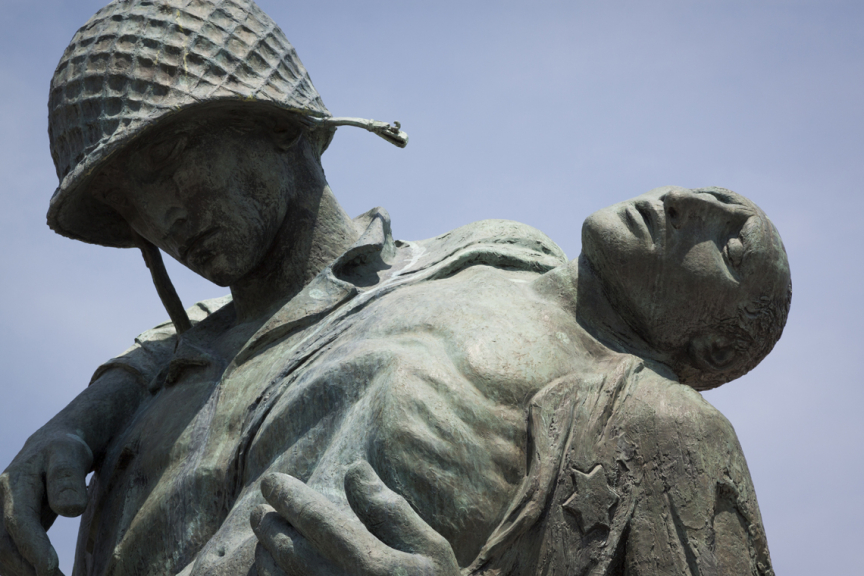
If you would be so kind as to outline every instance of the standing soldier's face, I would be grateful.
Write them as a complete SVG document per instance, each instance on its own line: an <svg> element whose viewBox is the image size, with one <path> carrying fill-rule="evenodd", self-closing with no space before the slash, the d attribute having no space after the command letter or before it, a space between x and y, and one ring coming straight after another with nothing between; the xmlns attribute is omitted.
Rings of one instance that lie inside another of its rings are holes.
<svg viewBox="0 0 864 576"><path fill-rule="evenodd" d="M294 177L285 153L279 150L265 129L241 129L214 119L193 125L180 123L166 127L115 159L106 170L93 194L118 212L136 232L197 273L220 286L228 286L240 279L260 262L273 241L285 216L292 194Z"/></svg>

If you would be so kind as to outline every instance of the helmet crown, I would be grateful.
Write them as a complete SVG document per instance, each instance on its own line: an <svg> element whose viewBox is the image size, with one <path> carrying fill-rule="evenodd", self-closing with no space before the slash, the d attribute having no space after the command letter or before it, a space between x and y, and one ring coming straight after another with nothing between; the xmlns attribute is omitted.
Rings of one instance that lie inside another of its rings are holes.
<svg viewBox="0 0 864 576"><path fill-rule="evenodd" d="M278 26L251 0L115 0L96 13L73 37L52 78L49 100L49 136L52 156L60 183L51 200L48 215L49 226L63 236L108 246L127 247L134 245L124 221L81 191L89 177L123 146L159 122L193 106L239 103L254 104L314 118L325 118L330 116L294 49Z"/></svg>

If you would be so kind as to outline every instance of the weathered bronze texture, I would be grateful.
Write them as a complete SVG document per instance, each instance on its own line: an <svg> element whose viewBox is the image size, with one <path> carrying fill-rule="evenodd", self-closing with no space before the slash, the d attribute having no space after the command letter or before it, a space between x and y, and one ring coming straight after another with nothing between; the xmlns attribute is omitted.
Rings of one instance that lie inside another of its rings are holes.
<svg viewBox="0 0 864 576"><path fill-rule="evenodd" d="M44 530L57 515L82 516L74 575L457 575L773 574L759 509L743 453L730 423L698 394L747 373L765 357L781 335L790 306L792 279L777 229L755 204L728 189L663 187L589 215L582 228L583 253L572 261L543 233L517 222L487 219L423 241L394 241L387 212L378 207L352 219L342 210L324 175L320 158L338 125L362 126L401 146L408 142L399 125L330 117L288 41L260 9L248 0L134 0L109 3L73 38L51 85L51 143L60 182L49 208L50 226L64 235L103 245L141 248L172 320L138 336L133 347L98 368L89 387L30 439L1 477L0 573L13 576L57 574L57 559ZM160 250L232 293L182 311L161 263Z"/></svg>

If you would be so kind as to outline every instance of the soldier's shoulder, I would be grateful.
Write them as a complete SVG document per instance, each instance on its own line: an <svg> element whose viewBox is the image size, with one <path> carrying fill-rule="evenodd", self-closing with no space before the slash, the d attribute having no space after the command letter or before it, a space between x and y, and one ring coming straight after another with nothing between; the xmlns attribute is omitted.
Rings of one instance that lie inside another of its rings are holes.
<svg viewBox="0 0 864 576"><path fill-rule="evenodd" d="M232 296L229 294L224 296L200 301L185 310L193 326L222 308L233 301ZM159 324L148 330L138 335L135 339L136 343L160 341L171 339L175 336L176 332L172 322L169 320Z"/></svg>

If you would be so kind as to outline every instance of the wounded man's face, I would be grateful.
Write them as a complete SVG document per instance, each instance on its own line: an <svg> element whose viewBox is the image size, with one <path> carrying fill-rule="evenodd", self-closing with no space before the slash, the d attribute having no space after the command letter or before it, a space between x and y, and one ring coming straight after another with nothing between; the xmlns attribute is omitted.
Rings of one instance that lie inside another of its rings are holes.
<svg viewBox="0 0 864 576"><path fill-rule="evenodd" d="M745 198L726 189L712 188L691 190L678 187L664 187L593 213L583 224L583 252L600 279L605 293L625 321L650 344L663 352L672 352L688 345L688 340L724 318L735 317L741 309L765 295L784 294L789 284L789 270L784 249L774 226L757 206Z"/></svg>

